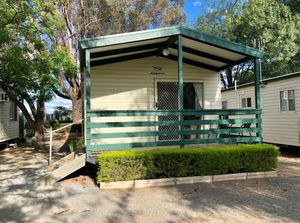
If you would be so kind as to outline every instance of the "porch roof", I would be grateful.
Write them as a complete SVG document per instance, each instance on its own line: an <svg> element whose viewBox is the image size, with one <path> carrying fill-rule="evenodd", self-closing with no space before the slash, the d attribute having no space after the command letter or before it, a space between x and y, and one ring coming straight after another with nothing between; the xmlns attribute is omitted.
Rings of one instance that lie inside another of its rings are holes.
<svg viewBox="0 0 300 223"><path fill-rule="evenodd" d="M202 33L180 26L178 27L172 27L127 33L104 36L100 37L81 40L80 43L81 50L90 49L90 62L91 66L98 66L123 61L152 56L160 56L177 61L178 53L177 36L181 34L182 38L183 62L192 65L215 71L220 71L233 66L252 59L263 57L263 52L253 48Z"/></svg>

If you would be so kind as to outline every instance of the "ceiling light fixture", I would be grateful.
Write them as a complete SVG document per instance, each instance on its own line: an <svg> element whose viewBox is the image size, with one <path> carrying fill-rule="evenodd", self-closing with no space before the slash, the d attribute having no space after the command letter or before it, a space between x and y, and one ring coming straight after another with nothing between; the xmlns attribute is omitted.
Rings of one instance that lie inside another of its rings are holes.
<svg viewBox="0 0 300 223"><path fill-rule="evenodd" d="M164 56L166 56L170 55L170 52L168 48L165 48L165 50L164 48L162 52Z"/></svg>

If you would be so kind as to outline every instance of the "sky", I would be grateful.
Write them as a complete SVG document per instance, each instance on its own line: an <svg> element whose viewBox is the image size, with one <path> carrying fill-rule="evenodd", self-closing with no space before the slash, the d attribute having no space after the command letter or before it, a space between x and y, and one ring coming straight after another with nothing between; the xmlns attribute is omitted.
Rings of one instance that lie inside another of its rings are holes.
<svg viewBox="0 0 300 223"><path fill-rule="evenodd" d="M184 7L184 11L187 17L186 18L186 25L191 26L196 22L197 18L200 14L200 7L204 7L207 5L206 0L185 0ZM63 106L71 109L71 101L69 100L64 99L57 96L56 98L46 104L46 113L53 113L55 107L59 106Z"/></svg>
<svg viewBox="0 0 300 223"><path fill-rule="evenodd" d="M185 0L184 6L184 10L187 17L186 19L188 24L196 21L198 16L199 16L201 12L200 8L203 7L205 7L207 5L206 0Z"/></svg>

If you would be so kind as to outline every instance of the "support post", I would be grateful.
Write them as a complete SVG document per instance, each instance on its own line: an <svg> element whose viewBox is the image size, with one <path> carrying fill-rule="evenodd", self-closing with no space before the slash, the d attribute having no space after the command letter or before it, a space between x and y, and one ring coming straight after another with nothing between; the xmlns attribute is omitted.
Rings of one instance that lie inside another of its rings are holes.
<svg viewBox="0 0 300 223"><path fill-rule="evenodd" d="M260 81L261 75L261 62L259 58L256 58L254 62L255 74L255 105L256 109L262 110L261 109L261 100L260 89L260 85L261 79ZM262 137L261 132L257 132L259 133L256 133L257 137L261 138L260 139L259 143L263 142L262 141ZM256 126L257 128L261 128L261 122L257 122ZM261 114L257 114L256 117L256 119L261 119Z"/></svg>
<svg viewBox="0 0 300 223"><path fill-rule="evenodd" d="M85 121L84 119L85 127L85 142L87 155L89 150L90 144L90 123L89 112L91 108L91 105L90 98L91 100L90 91L91 84L90 77L91 72L90 67L90 50L86 48L85 53L85 95L85 117L84 115Z"/></svg>
<svg viewBox="0 0 300 223"><path fill-rule="evenodd" d="M184 105L183 90L183 57L182 40L182 36L180 35L178 35L178 107L181 115L179 115L179 120L183 120L182 110L184 109ZM181 131L183 131L183 127L181 124L179 127L180 132ZM182 140L184 136L182 135L180 135L180 140ZM182 143L180 147L183 147Z"/></svg>

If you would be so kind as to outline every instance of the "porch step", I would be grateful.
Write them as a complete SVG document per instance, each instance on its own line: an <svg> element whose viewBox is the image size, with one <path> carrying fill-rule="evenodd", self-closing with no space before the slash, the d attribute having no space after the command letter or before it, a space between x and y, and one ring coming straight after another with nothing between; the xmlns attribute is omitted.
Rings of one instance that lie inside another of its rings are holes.
<svg viewBox="0 0 300 223"><path fill-rule="evenodd" d="M73 152L69 154L50 164L47 169L48 172L51 172L58 168L63 166L66 163L75 159L79 156L81 156L77 153Z"/></svg>
<svg viewBox="0 0 300 223"><path fill-rule="evenodd" d="M41 186L51 185L55 183L73 173L86 165L86 155L85 153L80 155L73 153L75 152L72 153L50 165L49 164L48 171L48 175L44 176L37 180L36 184L39 186L43 185Z"/></svg>

